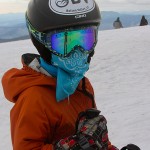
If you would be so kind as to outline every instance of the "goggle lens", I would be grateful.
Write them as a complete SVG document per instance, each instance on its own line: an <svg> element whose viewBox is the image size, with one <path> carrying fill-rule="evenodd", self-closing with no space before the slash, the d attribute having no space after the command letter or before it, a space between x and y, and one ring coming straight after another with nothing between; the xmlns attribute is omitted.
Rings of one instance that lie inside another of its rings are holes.
<svg viewBox="0 0 150 150"><path fill-rule="evenodd" d="M64 55L64 47L65 35L64 37L63 33L55 33L57 34L53 34L49 40L50 40L51 44L51 48L57 52L58 53Z"/></svg>
<svg viewBox="0 0 150 150"><path fill-rule="evenodd" d="M86 51L87 53L90 52L96 42L96 31L94 27L93 26L78 30L65 31L57 33L51 34L51 36L46 39L49 40L45 42L47 43L51 43L51 49L58 53L62 55L66 55L72 51L76 46L80 47Z"/></svg>

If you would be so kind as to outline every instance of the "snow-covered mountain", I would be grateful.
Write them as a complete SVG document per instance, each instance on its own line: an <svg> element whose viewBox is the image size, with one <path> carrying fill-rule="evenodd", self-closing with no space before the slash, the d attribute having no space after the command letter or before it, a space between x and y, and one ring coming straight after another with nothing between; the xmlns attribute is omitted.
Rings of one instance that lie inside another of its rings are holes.
<svg viewBox="0 0 150 150"><path fill-rule="evenodd" d="M95 90L95 97L98 109L101 110L103 115L107 118L108 122L108 126L110 139L112 143L120 148L125 145L129 143L133 143L139 145L141 148L141 150L148 150L150 138L150 69L150 26L145 26L143 27L134 27L130 28L113 30L101 31L99 33L99 41L95 50L95 54L92 60L89 72L85 75L91 79L91 81ZM22 41L19 41L7 43L0 43L0 78L3 76L4 72L13 67L21 68L21 58L20 58L23 53L37 53L30 40L26 40ZM9 114L13 104L9 102L5 99L1 85L0 86L0 150L12 150L11 144Z"/></svg>
<svg viewBox="0 0 150 150"><path fill-rule="evenodd" d="M25 14L23 13L11 13L9 14L0 14L0 43L9 41L13 41L22 39L26 39L29 38L29 34L28 33L25 22ZM141 18L142 15L146 15L146 18L150 25L150 11L134 12L121 12L105 11L101 11L101 18L102 16L100 30L106 30L113 29L113 23L116 19L119 16L124 28L128 27L139 26Z"/></svg>
<svg viewBox="0 0 150 150"><path fill-rule="evenodd" d="M29 38L28 32L26 27L25 20L25 14L23 13L11 13L9 14L0 14L0 43L9 41L13 41L22 39L26 39Z"/></svg>

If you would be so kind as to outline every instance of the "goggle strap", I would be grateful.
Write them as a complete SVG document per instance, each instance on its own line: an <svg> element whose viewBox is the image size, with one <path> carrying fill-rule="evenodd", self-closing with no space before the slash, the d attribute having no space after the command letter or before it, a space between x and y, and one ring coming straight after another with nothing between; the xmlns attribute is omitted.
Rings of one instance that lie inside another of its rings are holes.
<svg viewBox="0 0 150 150"><path fill-rule="evenodd" d="M42 32L37 31L31 24L26 15L26 21L27 27L29 31L38 41L44 45L46 45L46 34Z"/></svg>

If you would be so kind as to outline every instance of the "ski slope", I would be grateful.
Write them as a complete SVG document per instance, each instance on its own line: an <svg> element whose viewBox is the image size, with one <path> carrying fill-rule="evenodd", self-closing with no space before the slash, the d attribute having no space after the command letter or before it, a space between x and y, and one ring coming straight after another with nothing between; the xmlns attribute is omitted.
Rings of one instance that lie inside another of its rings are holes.
<svg viewBox="0 0 150 150"><path fill-rule="evenodd" d="M86 76L89 77L93 85L95 92L95 97L98 109L101 110L103 115L106 116L108 123L109 134L111 142L119 148L129 143L133 143L138 145L143 150L148 150L150 139L150 26L146 26L142 27L137 27L122 29L102 31L99 32L99 40L96 48L94 57L92 59L90 69ZM13 67L21 68L21 55L25 53L37 53L30 40L26 40L24 41L20 41L0 44L0 80L4 72ZM0 86L0 150L12 150L11 142L10 129L9 114L13 104L9 102L5 99L1 85Z"/></svg>

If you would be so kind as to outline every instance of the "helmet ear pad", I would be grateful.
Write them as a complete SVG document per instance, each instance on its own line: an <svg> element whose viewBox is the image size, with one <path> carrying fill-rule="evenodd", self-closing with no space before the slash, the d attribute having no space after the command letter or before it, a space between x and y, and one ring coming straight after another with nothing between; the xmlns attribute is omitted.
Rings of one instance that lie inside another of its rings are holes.
<svg viewBox="0 0 150 150"><path fill-rule="evenodd" d="M51 53L49 49L47 48L41 43L37 40L36 39L31 33L29 33L31 40L33 44L36 48L42 58L49 64L51 64Z"/></svg>

